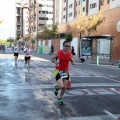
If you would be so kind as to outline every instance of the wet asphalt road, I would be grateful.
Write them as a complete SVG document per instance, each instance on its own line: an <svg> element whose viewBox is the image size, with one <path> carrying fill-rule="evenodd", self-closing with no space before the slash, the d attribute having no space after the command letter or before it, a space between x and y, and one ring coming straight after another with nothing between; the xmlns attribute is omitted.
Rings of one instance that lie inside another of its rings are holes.
<svg viewBox="0 0 120 120"><path fill-rule="evenodd" d="M65 96L63 97L64 105L57 105L57 97L55 97L53 93L54 87L55 82L52 77L51 74L54 69L54 65L47 60L33 56L32 57L31 66L29 72L24 64L24 58L23 54L20 54L17 68L15 67L12 52L8 49L4 55L0 50L0 120L119 120L120 112L120 69L116 66L98 66L94 65L78 64L74 67L70 65L70 72L72 87L71 89L67 89Z"/></svg>

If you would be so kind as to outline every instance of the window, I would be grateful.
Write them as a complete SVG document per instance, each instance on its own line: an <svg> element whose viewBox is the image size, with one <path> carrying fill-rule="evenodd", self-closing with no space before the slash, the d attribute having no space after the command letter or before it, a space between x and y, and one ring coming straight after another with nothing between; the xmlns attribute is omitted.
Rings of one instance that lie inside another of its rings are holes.
<svg viewBox="0 0 120 120"><path fill-rule="evenodd" d="M53 7L53 5L49 5L43 4L39 4L39 7Z"/></svg>
<svg viewBox="0 0 120 120"><path fill-rule="evenodd" d="M53 20L53 18L48 18L48 20Z"/></svg>
<svg viewBox="0 0 120 120"><path fill-rule="evenodd" d="M48 18L47 17L43 18L45 17L39 17L39 20L48 20Z"/></svg>
<svg viewBox="0 0 120 120"><path fill-rule="evenodd" d="M64 12L66 9L66 7L64 7Z"/></svg>
<svg viewBox="0 0 120 120"><path fill-rule="evenodd" d="M72 4L71 5L70 3L69 8L72 8Z"/></svg>
<svg viewBox="0 0 120 120"><path fill-rule="evenodd" d="M39 24L39 26L43 26L45 24Z"/></svg>
<svg viewBox="0 0 120 120"><path fill-rule="evenodd" d="M64 20L66 16L64 14L63 18Z"/></svg>
<svg viewBox="0 0 120 120"><path fill-rule="evenodd" d="M48 14L53 14L53 12L48 12Z"/></svg>
<svg viewBox="0 0 120 120"><path fill-rule="evenodd" d="M73 16L72 15L72 13L69 13L69 17Z"/></svg>
<svg viewBox="0 0 120 120"><path fill-rule="evenodd" d="M85 7L83 7L83 13L85 11Z"/></svg>
<svg viewBox="0 0 120 120"><path fill-rule="evenodd" d="M39 13L44 14L48 14L48 11L39 11Z"/></svg>
<svg viewBox="0 0 120 120"><path fill-rule="evenodd" d="M90 5L90 9L96 8L97 6L97 4L95 3L91 4Z"/></svg>
<svg viewBox="0 0 120 120"><path fill-rule="evenodd" d="M39 7L42 7L42 4L39 4Z"/></svg>
<svg viewBox="0 0 120 120"><path fill-rule="evenodd" d="M53 7L53 5L47 5L47 7Z"/></svg>
<svg viewBox="0 0 120 120"><path fill-rule="evenodd" d="M110 2L110 0L107 0L108 5Z"/></svg>

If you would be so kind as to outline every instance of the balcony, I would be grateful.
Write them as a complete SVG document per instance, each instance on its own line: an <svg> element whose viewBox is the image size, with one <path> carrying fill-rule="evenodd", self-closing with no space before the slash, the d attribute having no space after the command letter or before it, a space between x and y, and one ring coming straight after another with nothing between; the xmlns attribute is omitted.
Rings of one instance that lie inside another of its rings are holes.
<svg viewBox="0 0 120 120"><path fill-rule="evenodd" d="M18 11L16 15L18 16L21 16L21 13L19 12Z"/></svg>
<svg viewBox="0 0 120 120"><path fill-rule="evenodd" d="M17 25L21 25L22 23L19 21L17 21Z"/></svg>
<svg viewBox="0 0 120 120"><path fill-rule="evenodd" d="M21 29L17 28L17 31L21 31Z"/></svg>

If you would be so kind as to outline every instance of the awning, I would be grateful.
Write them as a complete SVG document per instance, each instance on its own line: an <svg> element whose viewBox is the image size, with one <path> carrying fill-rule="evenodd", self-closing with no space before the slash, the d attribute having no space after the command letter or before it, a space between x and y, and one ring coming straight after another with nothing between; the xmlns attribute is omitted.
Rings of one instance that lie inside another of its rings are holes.
<svg viewBox="0 0 120 120"><path fill-rule="evenodd" d="M106 36L102 35L104 36L89 36L82 38L85 39L91 40L96 39L104 39L111 40L115 37L111 36Z"/></svg>

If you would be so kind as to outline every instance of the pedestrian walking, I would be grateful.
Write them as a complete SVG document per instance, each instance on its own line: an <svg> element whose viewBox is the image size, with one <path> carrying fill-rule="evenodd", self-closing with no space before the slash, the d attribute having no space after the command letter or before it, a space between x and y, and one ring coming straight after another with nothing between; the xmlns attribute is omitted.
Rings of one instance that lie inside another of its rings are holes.
<svg viewBox="0 0 120 120"><path fill-rule="evenodd" d="M14 57L15 61L15 66L17 66L17 61L19 54L19 49L17 45L17 44L16 42L14 46L13 47L14 55L15 59Z"/></svg>
<svg viewBox="0 0 120 120"><path fill-rule="evenodd" d="M55 87L54 93L57 97L58 93L58 91L61 90L60 93L58 100L58 104L63 104L62 98L65 92L69 79L69 71L68 67L69 63L70 60L72 64L75 65L75 62L73 57L70 51L70 42L66 41L64 41L63 44L63 49L61 50L56 51L51 58L51 62L55 63L56 67L56 68L53 74L56 75L53 77L55 77L57 84ZM57 61L56 59L57 57Z"/></svg>
<svg viewBox="0 0 120 120"><path fill-rule="evenodd" d="M55 53L54 52L54 48L52 44L51 46L51 54Z"/></svg>
<svg viewBox="0 0 120 120"><path fill-rule="evenodd" d="M74 57L75 53L74 48L72 45L71 52Z"/></svg>
<svg viewBox="0 0 120 120"><path fill-rule="evenodd" d="M31 49L28 44L27 46L24 50L25 56L25 64L29 65L27 67L29 71L30 64L31 54L32 54Z"/></svg>

